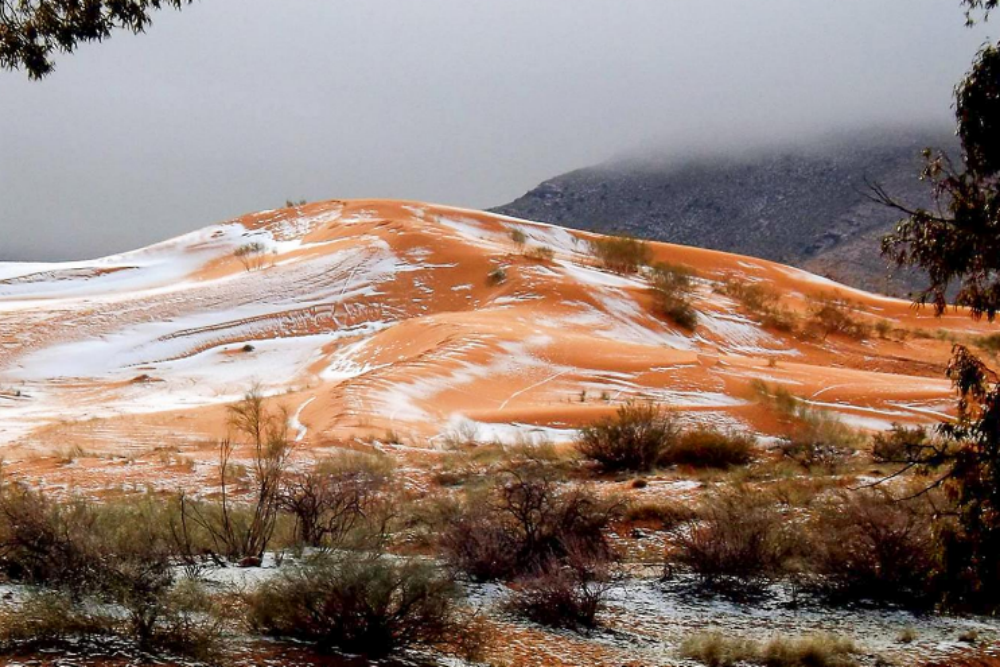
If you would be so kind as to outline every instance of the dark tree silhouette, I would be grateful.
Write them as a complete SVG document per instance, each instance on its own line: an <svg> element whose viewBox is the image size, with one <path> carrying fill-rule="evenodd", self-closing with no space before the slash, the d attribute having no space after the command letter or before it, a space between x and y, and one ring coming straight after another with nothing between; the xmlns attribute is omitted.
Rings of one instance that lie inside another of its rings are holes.
<svg viewBox="0 0 1000 667"><path fill-rule="evenodd" d="M947 292L952 282L959 285L955 303L969 308L973 317L994 320L1000 310L1000 44L983 46L968 73L955 89L958 134L962 147L960 164L956 164L940 151L925 150L926 165L921 176L932 184L935 210L907 207L877 185L873 186L874 198L905 213L907 217L883 241L883 253L900 266L916 266L927 272L931 285L918 296L921 303L932 302L938 315L947 308ZM942 600L950 606L993 612L1000 606L1000 378L965 346L955 345L948 375L958 394L958 418L937 428L940 438L908 447L901 459L901 473L914 468L938 475L925 491L942 488L950 502L951 520L942 521L938 528L943 550L935 578ZM996 8L1000 0L963 0L969 25Z"/></svg>
<svg viewBox="0 0 1000 667"><path fill-rule="evenodd" d="M136 33L144 32L150 23L153 11L166 7L180 8L193 0L0 0L0 67L10 70L24 69L32 79L41 79L55 68L52 58L55 52L72 53L80 43L105 40L118 28Z"/></svg>

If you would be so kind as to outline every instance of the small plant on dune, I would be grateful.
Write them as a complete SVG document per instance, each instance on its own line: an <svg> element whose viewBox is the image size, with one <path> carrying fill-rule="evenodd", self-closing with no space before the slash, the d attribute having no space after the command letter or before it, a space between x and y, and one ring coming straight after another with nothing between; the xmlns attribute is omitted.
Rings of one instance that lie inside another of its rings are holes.
<svg viewBox="0 0 1000 667"><path fill-rule="evenodd" d="M487 274L487 284L491 286L497 286L503 284L507 281L508 277L507 270L503 267L496 267Z"/></svg>
<svg viewBox="0 0 1000 667"><path fill-rule="evenodd" d="M297 208L305 205L309 202L305 198L298 200L286 199L285 204L285 208Z"/></svg>
<svg viewBox="0 0 1000 667"><path fill-rule="evenodd" d="M553 249L547 246L533 246L527 250L524 254L525 257L530 260L542 263L550 263L554 258L554 253Z"/></svg>
<svg viewBox="0 0 1000 667"><path fill-rule="evenodd" d="M527 242L527 236L520 228L515 228L510 231L510 237L512 241L519 250L519 251L523 251L524 247Z"/></svg>
<svg viewBox="0 0 1000 667"><path fill-rule="evenodd" d="M665 316L669 318L682 328L693 330L697 323L697 313L692 304L691 299L693 291L692 278L693 272L685 267L659 263L653 269L651 279L653 287L657 309Z"/></svg>
<svg viewBox="0 0 1000 667"><path fill-rule="evenodd" d="M241 263L246 271L249 272L264 268L266 261L266 256L267 248L261 241L254 241L239 246L234 250L233 254Z"/></svg>
<svg viewBox="0 0 1000 667"><path fill-rule="evenodd" d="M575 446L583 456L595 461L607 470L616 471L621 470L648 471L659 463L664 453L678 439L679 431L675 416L649 403L642 404L629 402L618 408L615 416L602 419L595 423L582 429Z"/></svg>
<svg viewBox="0 0 1000 667"><path fill-rule="evenodd" d="M872 328L869 324L856 318L851 312L854 306L845 300L840 298L820 297L812 300L810 310L810 320L807 328L825 340L829 335L837 335L857 339L864 339L870 336Z"/></svg>
<svg viewBox="0 0 1000 667"><path fill-rule="evenodd" d="M630 274L638 272L640 267L648 265L652 258L652 250L646 241L628 236L605 236L591 241L592 252L604 268L619 274Z"/></svg>
<svg viewBox="0 0 1000 667"><path fill-rule="evenodd" d="M763 283L755 283L732 279L725 279L717 286L716 290L734 300L747 312L760 320L762 325L779 331L795 333L797 326L797 317L793 312L781 305L781 295L776 291Z"/></svg>
<svg viewBox="0 0 1000 667"><path fill-rule="evenodd" d="M597 624L597 615L603 609L608 595L615 582L615 578L604 561L595 562L586 556L576 557L572 556L564 562L554 560L541 566L535 571L515 581L512 592L505 602L505 608L541 625L578 631L593 629Z"/></svg>

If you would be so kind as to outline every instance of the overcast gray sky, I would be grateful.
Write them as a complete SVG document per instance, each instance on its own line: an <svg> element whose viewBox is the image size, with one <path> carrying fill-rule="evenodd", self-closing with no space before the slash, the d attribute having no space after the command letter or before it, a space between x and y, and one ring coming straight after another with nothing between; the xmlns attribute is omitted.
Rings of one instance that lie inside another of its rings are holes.
<svg viewBox="0 0 1000 667"><path fill-rule="evenodd" d="M129 249L246 212L279 206L288 198L402 197L483 208L505 203L548 177L649 146L679 155L691 150L727 150L860 127L951 124L951 90L990 31L966 29L956 0L198 0L183 12L162 11L146 36L122 35L59 58L56 72L41 82L29 82L23 73L0 73L0 259L55 259L93 256Z"/></svg>

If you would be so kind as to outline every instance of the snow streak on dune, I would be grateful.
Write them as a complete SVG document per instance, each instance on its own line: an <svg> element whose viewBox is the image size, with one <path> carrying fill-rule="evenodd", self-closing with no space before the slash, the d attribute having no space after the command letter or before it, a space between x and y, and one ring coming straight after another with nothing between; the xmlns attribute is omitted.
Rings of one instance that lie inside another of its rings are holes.
<svg viewBox="0 0 1000 667"><path fill-rule="evenodd" d="M906 303L853 291L797 270L715 252L656 243L657 260L689 266L697 273L695 302L700 324L690 333L656 312L646 275L620 276L599 269L590 254L590 234L448 207L377 201L334 202L255 214L136 251L98 260L50 264L0 263L0 445L45 446L80 425L101 421L110 438L128 438L116 425L126 420L134 433L155 423L162 439L212 437L221 427L217 407L237 398L255 383L287 404L296 439L318 444L393 431L420 446L433 446L454 430L475 430L480 438L511 441L523 437L571 438L573 429L632 399L653 399L699 420L744 424L765 432L771 427L751 388L756 380L784 386L861 426L880 427L894 421L926 421L940 417L950 390L940 374L948 344L926 336L899 340L800 339L765 327L716 291L722 279L768 283L803 309L807 296L842 292L862 315L889 319L902 328L982 330L959 314L940 320L911 310ZM259 244L259 268L247 271L233 251L249 242ZM510 239L512 230L522 231L527 246L552 249L553 259L534 259Z"/></svg>

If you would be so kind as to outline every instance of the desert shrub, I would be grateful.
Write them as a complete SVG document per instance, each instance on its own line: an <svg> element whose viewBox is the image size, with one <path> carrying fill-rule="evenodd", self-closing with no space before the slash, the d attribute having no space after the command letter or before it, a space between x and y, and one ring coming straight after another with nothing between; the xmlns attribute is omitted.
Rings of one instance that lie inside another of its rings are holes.
<svg viewBox="0 0 1000 667"><path fill-rule="evenodd" d="M867 323L858 319L850 312L852 307L850 303L842 299L836 298L820 298L812 300L808 329L825 339L830 335L839 335L856 339L864 339L870 336L872 327Z"/></svg>
<svg viewBox="0 0 1000 667"><path fill-rule="evenodd" d="M800 401L791 415L792 421L788 438L779 446L782 454L809 469L820 467L834 470L862 445L863 439L860 434L829 412L813 409Z"/></svg>
<svg viewBox="0 0 1000 667"><path fill-rule="evenodd" d="M763 326L786 332L794 332L796 328L797 318L793 312L781 305L781 297L775 290L761 283L754 283L738 280L725 280L717 287L718 291L736 301L748 313L758 318Z"/></svg>
<svg viewBox="0 0 1000 667"><path fill-rule="evenodd" d="M553 249L547 246L533 246L527 250L524 254L525 257L533 261L544 263L551 262L554 258L554 253Z"/></svg>
<svg viewBox="0 0 1000 667"><path fill-rule="evenodd" d="M554 562L541 568L532 574L520 578L515 582L513 590L505 601L505 607L510 611L545 626L575 630L589 630L597 626L597 615L604 607L609 590L613 584L611 576L604 567L594 568L588 558L577 563L563 564Z"/></svg>
<svg viewBox="0 0 1000 667"><path fill-rule="evenodd" d="M591 241L592 251L603 267L611 271L622 274L636 273L640 267L648 264L652 258L652 252L647 242L642 240L627 236L605 236Z"/></svg>
<svg viewBox="0 0 1000 667"><path fill-rule="evenodd" d="M850 640L833 635L821 634L798 637L776 636L765 643L727 635L714 631L693 635L683 642L680 651L682 656L699 662L710 667L735 667L739 665L758 665L764 667L855 667L858 663L854 657L859 651Z"/></svg>
<svg viewBox="0 0 1000 667"><path fill-rule="evenodd" d="M502 267L496 267L487 274L487 285L494 286L500 285L506 282L508 277L506 269Z"/></svg>
<svg viewBox="0 0 1000 667"><path fill-rule="evenodd" d="M773 501L764 495L742 488L709 495L700 505L698 512L699 520L675 529L672 536L674 562L690 569L706 589L737 596L759 593L783 572L784 566L792 551L793 538L784 518Z"/></svg>
<svg viewBox="0 0 1000 667"><path fill-rule="evenodd" d="M915 502L894 501L883 489L843 493L820 507L813 517L810 526L810 545L808 557L811 568L818 576L816 583L821 591L838 600L861 600L880 603L888 602L921 605L932 601L932 574L939 559L939 545L936 538L932 516Z"/></svg>
<svg viewBox="0 0 1000 667"><path fill-rule="evenodd" d="M991 334L989 335L976 337L974 340L974 344L981 349L991 355L997 355L1000 351L1000 334Z"/></svg>
<svg viewBox="0 0 1000 667"><path fill-rule="evenodd" d="M183 534L195 527L210 536L213 544L211 556L218 561L222 559L258 565L274 533L280 508L282 490L292 446L288 433L288 415L286 411L272 409L258 387L254 387L237 403L229 408L229 423L231 435L218 443L219 457L218 469L220 496L219 503L192 502L182 495L180 502L181 517L179 523L181 534L178 541L185 544L191 541L190 536ZM250 502L240 503L233 500L233 489L239 476L231 462L237 443L245 446L251 450L251 462L248 468L248 486L243 490Z"/></svg>
<svg viewBox="0 0 1000 667"><path fill-rule="evenodd" d="M28 654L41 651L65 649L72 643L77 651L86 643L114 637L115 621L114 617L99 609L82 607L71 595L42 589L27 593L24 598L13 604L5 606L0 613L0 654Z"/></svg>
<svg viewBox="0 0 1000 667"><path fill-rule="evenodd" d="M443 557L454 567L476 581L507 579L535 572L556 562L566 562L571 556L579 561L606 562L614 557L605 532L611 521L620 516L623 508L619 502L599 498L581 487L560 488L551 473L538 464L530 463L502 471L490 489L470 495L446 514L439 541Z"/></svg>
<svg viewBox="0 0 1000 667"><path fill-rule="evenodd" d="M697 323L697 313L692 304L691 297L693 291L692 280L693 272L686 267L664 264L657 264L653 269L651 280L653 285L657 309L664 315L672 320L679 326L692 331Z"/></svg>
<svg viewBox="0 0 1000 667"><path fill-rule="evenodd" d="M527 237L523 230L517 228L511 229L511 230L509 235L512 241L519 249L523 249L523 248L527 242Z"/></svg>
<svg viewBox="0 0 1000 667"><path fill-rule="evenodd" d="M457 629L457 588L454 581L430 564L381 556L351 557L327 555L293 567L286 568L275 578L264 583L248 597L247 621L251 630L272 636L315 642L320 649L345 651L378 658L410 647L435 645L450 637Z"/></svg>
<svg viewBox="0 0 1000 667"><path fill-rule="evenodd" d="M589 426L583 428L575 447L584 457L594 460L607 470L623 470L644 471L649 470L659 463L664 453L678 439L679 431L675 417L670 413L659 409L651 403L639 404L630 402L618 408L614 417L604 418Z"/></svg>
<svg viewBox="0 0 1000 667"><path fill-rule="evenodd" d="M871 452L873 460L880 463L894 463L903 464L923 457L924 453L934 448L939 448L943 451L947 451L947 445L936 435L923 426L906 427L895 423L890 430L873 436Z"/></svg>
<svg viewBox="0 0 1000 667"><path fill-rule="evenodd" d="M312 470L286 475L279 499L280 508L294 516L296 537L300 544L315 548L342 548L348 545L371 547L384 541L390 516L388 490L392 473L391 465L375 457L361 454L345 454L319 463Z"/></svg>
<svg viewBox="0 0 1000 667"><path fill-rule="evenodd" d="M756 440L754 436L748 433L741 433L709 427L700 427L682 432L665 450L660 459L660 463L667 465L685 465L700 468L715 468L724 469L734 466L746 465L752 460Z"/></svg>
<svg viewBox="0 0 1000 667"><path fill-rule="evenodd" d="M266 246L260 241L254 241L238 246L234 251L233 255L240 261L244 268L248 272L261 269L265 264L265 258L267 250Z"/></svg>
<svg viewBox="0 0 1000 667"><path fill-rule="evenodd" d="M630 503L625 511L624 518L632 522L657 522L664 530L670 530L686 522L694 520L697 516L695 509L690 504L680 501L658 500L654 501L636 502Z"/></svg>
<svg viewBox="0 0 1000 667"><path fill-rule="evenodd" d="M862 445L864 439L861 434L844 423L832 413L817 409L796 397L782 387L772 389L762 382L755 382L754 388L760 399L768 404L786 423L787 436L779 448L783 455L807 468L822 467L834 469Z"/></svg>
<svg viewBox="0 0 1000 667"><path fill-rule="evenodd" d="M78 501L61 504L53 502L41 493L19 484L5 482L0 489L0 570L10 579L31 584L56 586L71 591L80 591L92 586L95 575L93 568L96 563L93 538L97 515L88 504Z"/></svg>

